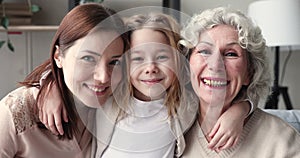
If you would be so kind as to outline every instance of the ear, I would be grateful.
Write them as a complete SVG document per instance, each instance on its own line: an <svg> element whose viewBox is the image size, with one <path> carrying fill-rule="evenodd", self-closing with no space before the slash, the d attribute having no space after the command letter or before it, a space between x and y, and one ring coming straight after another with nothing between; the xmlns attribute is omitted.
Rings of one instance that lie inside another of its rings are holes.
<svg viewBox="0 0 300 158"><path fill-rule="evenodd" d="M62 54L61 56L59 46L56 45L55 47L56 49L54 55L54 59L58 68L62 68Z"/></svg>

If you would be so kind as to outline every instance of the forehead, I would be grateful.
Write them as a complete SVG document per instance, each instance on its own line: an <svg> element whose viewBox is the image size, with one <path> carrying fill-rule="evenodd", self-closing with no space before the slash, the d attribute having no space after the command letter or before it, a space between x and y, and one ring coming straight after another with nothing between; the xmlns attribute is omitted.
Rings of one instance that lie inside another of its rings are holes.
<svg viewBox="0 0 300 158"><path fill-rule="evenodd" d="M100 30L96 31L93 31L89 33L89 34L82 38L82 46L91 47L103 47L108 46L114 42L120 39L120 35L117 32L108 30Z"/></svg>
<svg viewBox="0 0 300 158"><path fill-rule="evenodd" d="M228 42L226 41L235 42L233 41L237 42L238 40L238 31L233 27L229 25L217 25L207 30L200 34L200 38L199 36L200 42L203 41L204 41L208 42L213 43L217 41Z"/></svg>
<svg viewBox="0 0 300 158"><path fill-rule="evenodd" d="M169 44L167 37L163 32L156 30L145 28L137 30L136 30L132 32L131 39L131 47L133 47L144 44L149 43L154 43Z"/></svg>
<svg viewBox="0 0 300 158"><path fill-rule="evenodd" d="M114 31L108 30L99 30L97 31L93 31L91 32L86 36L81 39L81 49L89 49L102 50L106 48L111 47L111 45L114 45L114 47L112 48L119 49L118 47L123 48L123 44L120 43L123 43L122 39L118 33Z"/></svg>

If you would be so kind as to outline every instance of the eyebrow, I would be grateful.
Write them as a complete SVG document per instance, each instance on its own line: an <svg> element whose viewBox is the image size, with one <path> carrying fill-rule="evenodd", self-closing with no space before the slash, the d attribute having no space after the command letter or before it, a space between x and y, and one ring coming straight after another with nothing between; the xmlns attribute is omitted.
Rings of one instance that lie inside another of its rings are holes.
<svg viewBox="0 0 300 158"><path fill-rule="evenodd" d="M239 43L234 41L232 42L231 42L225 45L229 46L234 45L239 45Z"/></svg>
<svg viewBox="0 0 300 158"><path fill-rule="evenodd" d="M101 57L102 55L96 52L89 50L82 50L82 52L85 52L96 55L97 56ZM123 54L119 55L112 56L112 58L120 58L122 55Z"/></svg>
<svg viewBox="0 0 300 158"><path fill-rule="evenodd" d="M226 46L237 45L239 45L239 43L235 41L233 41L228 43L227 42ZM208 45L213 46L213 44L209 42L205 41L201 41L198 43L203 43Z"/></svg>

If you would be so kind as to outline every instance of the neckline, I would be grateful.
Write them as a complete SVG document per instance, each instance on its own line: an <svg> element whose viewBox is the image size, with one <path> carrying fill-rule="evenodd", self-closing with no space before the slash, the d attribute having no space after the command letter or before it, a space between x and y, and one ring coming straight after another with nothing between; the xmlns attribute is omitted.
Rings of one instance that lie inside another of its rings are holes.
<svg viewBox="0 0 300 158"><path fill-rule="evenodd" d="M128 108L126 108L125 112L130 115L132 115L136 117L151 117L158 114L159 113L166 110L166 108L164 104L164 99L162 99L151 101L143 101L138 99L134 97L132 97L129 104Z"/></svg>
<svg viewBox="0 0 300 158"><path fill-rule="evenodd" d="M195 122L196 125L195 125L194 129L193 129L196 135L198 141L207 157L217 156L224 157L229 157L234 153L243 145L244 141L249 134L249 133L255 124L257 124L257 120L261 115L261 110L257 109L253 112L253 114L248 117L250 117L246 124L244 125L243 130L237 143L235 146L228 149L223 150L218 153L214 151L207 148L208 144L208 142L205 137L201 128L197 120Z"/></svg>

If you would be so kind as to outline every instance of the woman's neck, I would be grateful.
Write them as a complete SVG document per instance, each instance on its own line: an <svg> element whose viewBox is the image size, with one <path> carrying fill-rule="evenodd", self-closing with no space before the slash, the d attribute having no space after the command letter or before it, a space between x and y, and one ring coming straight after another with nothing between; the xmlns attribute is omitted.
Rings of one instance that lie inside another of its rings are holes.
<svg viewBox="0 0 300 158"><path fill-rule="evenodd" d="M228 106L224 106L222 102L222 105L221 103L213 105L213 104L200 101L199 106L199 112L198 121L201 126L213 127L217 121L220 116L227 108L226 107Z"/></svg>
<svg viewBox="0 0 300 158"><path fill-rule="evenodd" d="M198 120L201 126L201 123L207 118L205 117L212 118L219 118L219 117L222 113L228 109L229 105L224 105L224 102L220 102L208 103L200 100L199 105L199 109L200 117L199 115Z"/></svg>

